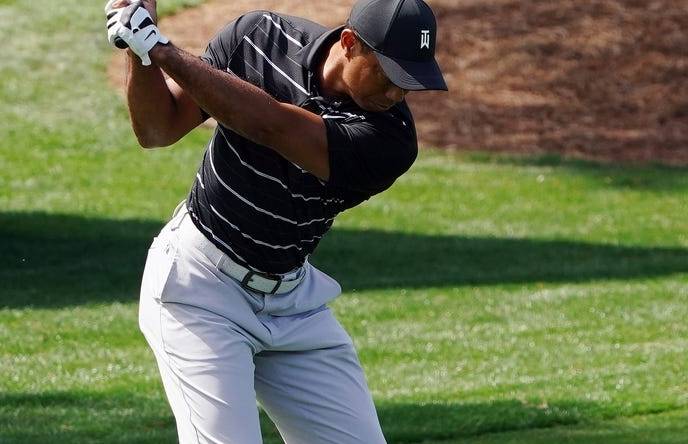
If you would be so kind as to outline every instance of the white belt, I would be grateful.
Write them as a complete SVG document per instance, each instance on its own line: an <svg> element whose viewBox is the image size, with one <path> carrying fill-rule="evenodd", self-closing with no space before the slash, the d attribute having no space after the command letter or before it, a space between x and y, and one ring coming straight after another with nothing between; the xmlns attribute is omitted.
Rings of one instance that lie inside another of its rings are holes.
<svg viewBox="0 0 688 444"><path fill-rule="evenodd" d="M305 274L303 267L283 275L269 274L252 270L234 261L226 254L220 250L196 227L182 202L175 211L175 216L181 209L185 214L178 216L182 218L178 223L179 236L185 241L190 242L201 251L217 266L220 271L236 280L244 287L250 290L265 294L282 294L290 291L300 284Z"/></svg>

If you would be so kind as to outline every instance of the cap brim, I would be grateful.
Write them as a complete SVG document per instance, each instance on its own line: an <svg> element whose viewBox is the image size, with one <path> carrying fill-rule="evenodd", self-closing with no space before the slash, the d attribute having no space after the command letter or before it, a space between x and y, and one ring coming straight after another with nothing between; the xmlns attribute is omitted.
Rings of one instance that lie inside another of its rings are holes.
<svg viewBox="0 0 688 444"><path fill-rule="evenodd" d="M424 62L420 62L401 60L395 60L376 51L374 52L383 70L388 77L394 84L403 89L416 91L417 90L442 90L447 91L448 89L438 64L434 59Z"/></svg>

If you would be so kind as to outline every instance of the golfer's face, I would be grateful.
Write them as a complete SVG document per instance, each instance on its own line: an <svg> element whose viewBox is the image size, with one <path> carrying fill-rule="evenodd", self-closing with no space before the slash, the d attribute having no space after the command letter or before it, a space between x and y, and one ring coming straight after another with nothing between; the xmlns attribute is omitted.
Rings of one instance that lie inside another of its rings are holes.
<svg viewBox="0 0 688 444"><path fill-rule="evenodd" d="M351 61L350 72L351 74L348 80L351 97L360 107L368 111L380 112L387 110L404 99L407 91L400 88L391 82L382 69L376 57L372 51L360 51Z"/></svg>

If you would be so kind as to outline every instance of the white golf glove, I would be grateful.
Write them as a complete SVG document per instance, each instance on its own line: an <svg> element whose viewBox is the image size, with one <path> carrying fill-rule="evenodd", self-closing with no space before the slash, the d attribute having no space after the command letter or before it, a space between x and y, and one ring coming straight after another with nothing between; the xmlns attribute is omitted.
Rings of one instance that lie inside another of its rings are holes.
<svg viewBox="0 0 688 444"><path fill-rule="evenodd" d="M112 45L122 49L128 47L141 59L143 66L149 66L151 62L148 52L159 42L165 44L169 42L167 38L161 34L148 12L142 5L141 0L138 0L123 8L113 9L111 6L114 0L110 0L105 8L107 23L108 40Z"/></svg>

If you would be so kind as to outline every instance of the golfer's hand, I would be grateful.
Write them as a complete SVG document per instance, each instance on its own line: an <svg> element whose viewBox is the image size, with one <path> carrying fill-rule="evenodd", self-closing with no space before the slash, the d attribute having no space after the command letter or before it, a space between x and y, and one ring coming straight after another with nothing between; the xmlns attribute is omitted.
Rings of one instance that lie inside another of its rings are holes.
<svg viewBox="0 0 688 444"><path fill-rule="evenodd" d="M161 34L148 10L144 6L144 0L138 0L131 2L127 0L111 0L106 4L105 11L107 22L108 41L114 46L122 49L128 47L141 59L143 65L148 66L151 62L148 52L159 42L164 44L170 41ZM150 7L155 8L155 2L148 1ZM126 6L117 8L127 2Z"/></svg>
<svg viewBox="0 0 688 444"><path fill-rule="evenodd" d="M130 5L134 0L109 0L105 7L105 13L107 14L115 9L120 9ZM157 9L156 0L142 0L142 6L147 10L151 17L154 23L157 25Z"/></svg>

